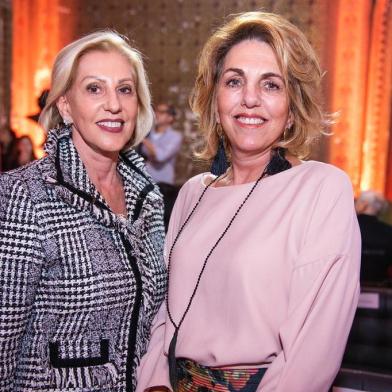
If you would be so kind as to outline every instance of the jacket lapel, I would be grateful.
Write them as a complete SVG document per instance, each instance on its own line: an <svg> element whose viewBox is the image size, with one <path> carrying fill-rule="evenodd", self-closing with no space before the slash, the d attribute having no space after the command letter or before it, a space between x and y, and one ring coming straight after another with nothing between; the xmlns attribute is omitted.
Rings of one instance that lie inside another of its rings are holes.
<svg viewBox="0 0 392 392"><path fill-rule="evenodd" d="M49 132L45 148L48 154L47 161L43 168L45 180L50 184L57 197L69 205L79 210L88 211L101 223L105 226L118 229L127 236L133 233L136 229L135 222L139 215L141 206L147 193L155 188L150 179L144 171L144 165L142 159L137 153L131 150L121 155L117 169L123 179L128 217L118 216L111 211L108 205L89 178L83 163L72 141L70 128L57 128Z"/></svg>

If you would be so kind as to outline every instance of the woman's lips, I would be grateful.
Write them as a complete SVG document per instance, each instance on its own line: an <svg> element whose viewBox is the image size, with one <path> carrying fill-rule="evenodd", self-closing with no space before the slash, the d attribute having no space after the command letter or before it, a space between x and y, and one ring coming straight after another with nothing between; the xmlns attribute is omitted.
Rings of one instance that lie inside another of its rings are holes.
<svg viewBox="0 0 392 392"><path fill-rule="evenodd" d="M235 120L242 125L247 126L259 126L263 124L266 120L262 117L260 116L256 116L239 114L239 115L234 116Z"/></svg>
<svg viewBox="0 0 392 392"><path fill-rule="evenodd" d="M96 123L101 129L108 132L117 133L122 131L124 123L122 120L103 120Z"/></svg>

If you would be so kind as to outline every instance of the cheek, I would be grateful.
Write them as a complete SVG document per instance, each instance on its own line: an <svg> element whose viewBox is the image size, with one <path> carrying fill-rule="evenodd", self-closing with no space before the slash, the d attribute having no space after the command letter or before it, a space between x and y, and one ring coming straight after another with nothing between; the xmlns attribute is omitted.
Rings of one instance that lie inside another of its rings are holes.
<svg viewBox="0 0 392 392"><path fill-rule="evenodd" d="M81 99L77 100L73 100L71 104L70 105L70 110L73 121L82 121L87 120L94 116L98 109L97 109L99 105L96 101L88 99Z"/></svg>
<svg viewBox="0 0 392 392"><path fill-rule="evenodd" d="M236 94L225 91L219 91L217 97L217 111L220 116L222 116L229 113L233 107L236 103Z"/></svg>
<svg viewBox="0 0 392 392"><path fill-rule="evenodd" d="M123 104L126 109L127 107L127 112L130 117L132 118L137 117L138 113L139 103L138 105L138 100L134 98L129 98L131 99L125 99Z"/></svg>
<svg viewBox="0 0 392 392"><path fill-rule="evenodd" d="M274 116L275 117L280 117L284 118L288 117L289 110L287 101L285 98L281 97L272 97L274 98L266 99L264 103L265 107L269 110L270 114Z"/></svg>

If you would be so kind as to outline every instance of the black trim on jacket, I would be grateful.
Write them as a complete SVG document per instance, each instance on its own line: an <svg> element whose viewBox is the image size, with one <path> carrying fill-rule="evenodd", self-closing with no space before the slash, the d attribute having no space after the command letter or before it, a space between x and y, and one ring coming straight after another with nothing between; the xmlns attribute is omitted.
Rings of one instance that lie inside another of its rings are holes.
<svg viewBox="0 0 392 392"><path fill-rule="evenodd" d="M54 368L59 368L81 367L102 365L109 362L109 340L103 338L100 342L100 357L80 358L67 359L60 358L59 351L59 342L49 342L50 363Z"/></svg>

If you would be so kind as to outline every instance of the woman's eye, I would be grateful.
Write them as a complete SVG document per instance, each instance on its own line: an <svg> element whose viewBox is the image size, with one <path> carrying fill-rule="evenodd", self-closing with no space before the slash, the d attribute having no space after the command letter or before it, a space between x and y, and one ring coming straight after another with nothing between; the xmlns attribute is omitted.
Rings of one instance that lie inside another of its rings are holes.
<svg viewBox="0 0 392 392"><path fill-rule="evenodd" d="M225 84L227 85L225 86L232 87L237 87L241 85L241 80L237 78L230 78L232 79L228 79Z"/></svg>
<svg viewBox="0 0 392 392"><path fill-rule="evenodd" d="M124 94L132 94L133 90L131 86L123 86L119 88L119 91Z"/></svg>
<svg viewBox="0 0 392 392"><path fill-rule="evenodd" d="M265 80L264 85L267 90L276 91L280 90L281 88L281 87L278 83L271 81L266 81Z"/></svg>
<svg viewBox="0 0 392 392"><path fill-rule="evenodd" d="M100 92L100 87L96 84L88 84L86 88L88 92L95 94Z"/></svg>

